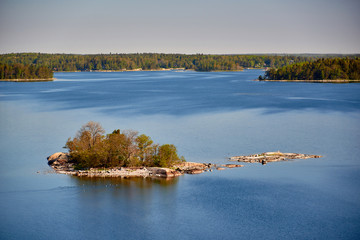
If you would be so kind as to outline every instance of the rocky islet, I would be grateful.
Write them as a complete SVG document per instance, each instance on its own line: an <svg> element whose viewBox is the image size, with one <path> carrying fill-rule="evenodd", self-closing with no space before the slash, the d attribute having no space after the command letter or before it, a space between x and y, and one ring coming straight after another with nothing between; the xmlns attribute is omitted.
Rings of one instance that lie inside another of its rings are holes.
<svg viewBox="0 0 360 240"><path fill-rule="evenodd" d="M152 167L126 167L104 168L92 168L84 170L75 170L75 163L70 157L69 153L57 152L48 157L48 165L54 169L56 173L72 175L82 177L120 177L124 178L135 177L158 177L163 178L176 177L185 174L199 174L207 171L220 170L224 170L228 168L233 168L242 167L245 165L237 164L217 164L207 163L185 162L175 165L170 168ZM264 165L270 162L289 161L295 159L301 159L318 158L323 157L318 155L301 154L295 153L284 153L277 151L279 152L267 152L259 154L255 154L246 156L235 156L230 158L229 160L247 163L260 163Z"/></svg>
<svg viewBox="0 0 360 240"><path fill-rule="evenodd" d="M56 173L67 174L82 177L121 177L125 178L132 177L162 177L160 178L176 177L185 174L198 174L202 173L206 171L211 171L218 168L219 166L215 164L209 163L205 163L185 162L175 165L170 168L152 167L126 167L104 168L92 168L84 170L75 170L75 162L71 160L69 153L58 152L53 154L47 158L48 162L48 165L54 169ZM242 167L244 165L236 164L229 164L220 166L230 168L238 167Z"/></svg>
<svg viewBox="0 0 360 240"><path fill-rule="evenodd" d="M244 156L235 156L230 158L229 160L231 161L235 161L247 163L260 163L264 165L270 162L291 161L289 160L300 159L319 158L323 156L317 155L302 154L296 153L283 153L279 151L275 152L265 152L263 153Z"/></svg>

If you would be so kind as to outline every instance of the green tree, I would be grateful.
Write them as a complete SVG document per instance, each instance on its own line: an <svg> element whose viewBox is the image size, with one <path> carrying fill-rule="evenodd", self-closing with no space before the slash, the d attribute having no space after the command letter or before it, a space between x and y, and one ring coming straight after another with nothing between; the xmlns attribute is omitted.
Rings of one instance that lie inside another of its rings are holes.
<svg viewBox="0 0 360 240"><path fill-rule="evenodd" d="M109 167L124 166L126 166L128 159L127 160L128 155L127 151L128 147L127 145L129 142L125 134L121 133L119 129L118 130L114 130L112 133L107 135L106 140L106 148L107 154L106 163L105 165Z"/></svg>
<svg viewBox="0 0 360 240"><path fill-rule="evenodd" d="M158 159L157 157L158 162L156 163L158 166L165 167L169 167L177 163L181 162L181 160L177 153L177 150L175 146L171 144L163 144L165 145L161 145L158 150Z"/></svg>
<svg viewBox="0 0 360 240"><path fill-rule="evenodd" d="M138 152L139 160L146 165L147 164L149 163L149 160L151 160L153 151L152 146L153 142L150 137L144 134L142 134L136 138L136 142L138 146Z"/></svg>

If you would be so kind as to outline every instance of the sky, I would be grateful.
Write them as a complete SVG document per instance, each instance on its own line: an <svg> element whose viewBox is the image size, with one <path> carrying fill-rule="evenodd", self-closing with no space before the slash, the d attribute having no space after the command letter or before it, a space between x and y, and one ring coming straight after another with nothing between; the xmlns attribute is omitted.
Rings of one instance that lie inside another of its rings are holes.
<svg viewBox="0 0 360 240"><path fill-rule="evenodd" d="M26 52L92 54L103 53L178 53L193 54L197 53L210 54L290 53L360 53L360 0L176 0L34 0L0 0L0 53Z"/></svg>

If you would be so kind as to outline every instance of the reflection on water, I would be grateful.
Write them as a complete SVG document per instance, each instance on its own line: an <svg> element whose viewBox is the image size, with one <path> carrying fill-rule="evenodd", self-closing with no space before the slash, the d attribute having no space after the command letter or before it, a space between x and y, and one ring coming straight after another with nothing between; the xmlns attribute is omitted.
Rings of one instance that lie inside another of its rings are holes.
<svg viewBox="0 0 360 240"><path fill-rule="evenodd" d="M76 185L87 189L99 187L103 189L104 185L107 188L123 188L125 187L130 188L135 187L143 189L151 189L154 185L158 186L162 188L171 188L179 182L179 178L146 178L140 177L122 178L112 177L114 178L91 177L84 177L70 176L72 182Z"/></svg>

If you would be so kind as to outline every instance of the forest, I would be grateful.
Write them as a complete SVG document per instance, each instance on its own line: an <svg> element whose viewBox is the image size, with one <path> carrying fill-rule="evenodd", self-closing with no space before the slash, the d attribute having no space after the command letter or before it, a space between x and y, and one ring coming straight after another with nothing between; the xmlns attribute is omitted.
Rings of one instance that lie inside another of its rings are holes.
<svg viewBox="0 0 360 240"><path fill-rule="evenodd" d="M360 80L360 58L322 58L312 62L307 62L297 63L287 66L282 67L277 69L273 68L265 72L265 76L259 76L259 80L323 80Z"/></svg>
<svg viewBox="0 0 360 240"><path fill-rule="evenodd" d="M26 65L19 63L10 64L0 63L0 79L49 79L53 78L53 71L49 68L45 66L29 64Z"/></svg>
<svg viewBox="0 0 360 240"><path fill-rule="evenodd" d="M0 54L0 79L33 79L52 78L52 72L69 71L119 71L140 69L145 70L176 69L189 69L197 71L238 71L247 68L271 68L266 73L264 77L260 75L259 79L287 79L291 80L296 79L318 79L322 78L337 79L351 79L358 78L358 67L359 55L349 55L345 57L338 57L342 55L314 55L308 54L286 55L215 55L194 54L192 55L180 54L161 54L153 53L131 54L94 54L96 55L64 54L24 53Z"/></svg>
<svg viewBox="0 0 360 240"><path fill-rule="evenodd" d="M81 128L73 139L69 138L65 146L69 151L71 160L75 163L76 169L98 168L103 167L107 168L116 167L136 167L140 166L155 167L170 167L176 163L185 162L184 158L178 156L176 147L171 144L158 145L153 142L150 137L144 134L139 135L137 131L128 130L120 131L119 129L115 130L110 134L106 134L100 123L91 121L81 127Z"/></svg>
<svg viewBox="0 0 360 240"><path fill-rule="evenodd" d="M26 65L44 66L54 71L81 71L132 70L136 69L149 70L176 68L191 69L197 71L234 71L241 70L245 68L262 68L266 67L279 68L290 64L302 62L307 62L315 60L319 56L313 55L245 55L212 55L196 54L192 55L180 54L161 54L153 53L131 54L98 54L94 55L66 54L21 53L13 53L9 54L4 54L0 55L0 63L12 64L19 63Z"/></svg>

